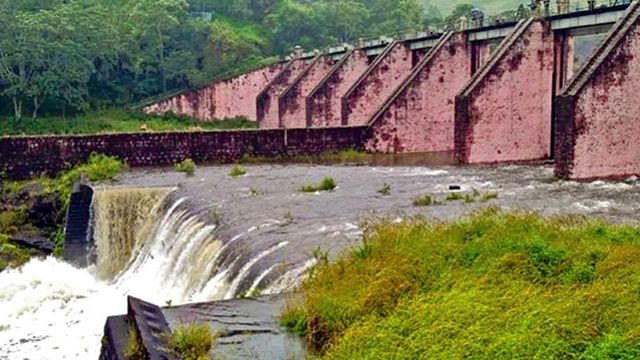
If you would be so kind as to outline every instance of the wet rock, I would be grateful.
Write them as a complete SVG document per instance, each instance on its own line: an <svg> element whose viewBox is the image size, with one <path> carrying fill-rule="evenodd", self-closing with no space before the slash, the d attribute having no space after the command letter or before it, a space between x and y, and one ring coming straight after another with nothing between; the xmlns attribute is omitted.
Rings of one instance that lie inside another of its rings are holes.
<svg viewBox="0 0 640 360"><path fill-rule="evenodd" d="M58 223L58 215L60 207L59 201L56 195L37 195L30 198L27 204L27 217L29 223L41 229L48 229L52 230L56 228Z"/></svg>
<svg viewBox="0 0 640 360"><path fill-rule="evenodd" d="M53 252L54 245L52 241L38 233L30 231L20 231L14 235L9 238L9 241L21 247L26 248L35 249L44 253L49 254Z"/></svg>
<svg viewBox="0 0 640 360"><path fill-rule="evenodd" d="M19 188L18 195L23 198L26 198L42 193L45 189L44 185L37 183L32 183L24 185L20 190Z"/></svg>

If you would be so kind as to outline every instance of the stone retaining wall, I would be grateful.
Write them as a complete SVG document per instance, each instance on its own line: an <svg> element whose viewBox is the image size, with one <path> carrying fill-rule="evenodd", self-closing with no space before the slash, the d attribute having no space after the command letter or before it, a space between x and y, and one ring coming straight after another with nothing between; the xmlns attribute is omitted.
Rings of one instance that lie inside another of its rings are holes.
<svg viewBox="0 0 640 360"><path fill-rule="evenodd" d="M214 162L227 163L236 161L245 155L272 157L305 154L317 154L328 151L335 151L354 148L360 150L364 127L342 127L342 128L253 130L187 132L109 134L95 135L7 137L0 138L0 171L4 171L9 178L24 179L44 173L53 174L70 166L85 161L92 152L118 157L132 167L172 165L186 158L190 158L197 162Z"/></svg>

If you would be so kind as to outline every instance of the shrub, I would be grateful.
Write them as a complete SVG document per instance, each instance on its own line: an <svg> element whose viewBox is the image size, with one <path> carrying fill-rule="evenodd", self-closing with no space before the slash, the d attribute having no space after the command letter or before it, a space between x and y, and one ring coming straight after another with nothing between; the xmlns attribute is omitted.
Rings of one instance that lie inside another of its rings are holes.
<svg viewBox="0 0 640 360"><path fill-rule="evenodd" d="M326 191L330 191L334 190L337 186L337 185L335 181L332 177L325 177L321 182L320 184L316 185L310 184L304 185L298 190L301 192L311 192Z"/></svg>
<svg viewBox="0 0 640 360"><path fill-rule="evenodd" d="M182 161L182 162L175 164L175 169L176 171L185 173L188 176L192 176L194 175L196 170L196 166L195 162L191 159L187 158Z"/></svg>
<svg viewBox="0 0 640 360"><path fill-rule="evenodd" d="M413 205L417 207L431 206L435 203L430 195L424 195L413 200Z"/></svg>
<svg viewBox="0 0 640 360"><path fill-rule="evenodd" d="M214 338L210 325L206 323L192 324L178 326L170 335L168 341L168 345L171 352L183 360L209 360Z"/></svg>
<svg viewBox="0 0 640 360"><path fill-rule="evenodd" d="M235 177L242 176L247 174L246 170L239 166L235 166L230 170L229 175L231 177Z"/></svg>
<svg viewBox="0 0 640 360"><path fill-rule="evenodd" d="M463 200L464 198L464 197L461 193L457 192L451 192L453 193L449 193L446 198L447 201L454 201Z"/></svg>

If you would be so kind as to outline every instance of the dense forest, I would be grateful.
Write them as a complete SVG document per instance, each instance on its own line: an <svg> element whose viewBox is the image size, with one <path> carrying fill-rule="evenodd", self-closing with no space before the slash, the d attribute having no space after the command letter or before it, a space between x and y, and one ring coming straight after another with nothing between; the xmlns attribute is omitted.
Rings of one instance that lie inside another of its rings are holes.
<svg viewBox="0 0 640 360"><path fill-rule="evenodd" d="M91 109L100 109L130 105L148 97L182 89L197 87L230 74L268 63L289 52L295 44L308 49L323 48L330 45L407 30L417 29L454 19L468 12L472 5L450 1L432 4L427 0L0 0L0 114L16 118L55 115L69 116ZM456 3L453 12L444 17L438 7L451 8ZM513 0L513 9L519 3Z"/></svg>

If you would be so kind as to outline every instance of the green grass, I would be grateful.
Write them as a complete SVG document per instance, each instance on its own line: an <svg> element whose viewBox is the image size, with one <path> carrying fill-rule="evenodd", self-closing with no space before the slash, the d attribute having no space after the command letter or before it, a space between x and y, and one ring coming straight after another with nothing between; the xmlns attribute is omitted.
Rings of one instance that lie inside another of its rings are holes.
<svg viewBox="0 0 640 360"><path fill-rule="evenodd" d="M175 168L176 171L185 173L187 176L191 176L195 175L196 166L195 162L192 159L189 158L185 159L179 163L175 164L174 168Z"/></svg>
<svg viewBox="0 0 640 360"><path fill-rule="evenodd" d="M455 222L440 222L414 216L399 224L383 218L364 228L363 246L333 263L317 265L302 286L300 292L292 296L280 322L292 331L305 336L325 359L633 359L640 358L640 239L640 226L612 225L601 221L569 216L546 218L530 213L503 213L493 208Z"/></svg>
<svg viewBox="0 0 640 360"><path fill-rule="evenodd" d="M312 184L307 184L300 187L299 191L307 193L313 192L326 191L330 191L334 190L337 186L335 180L331 177L325 177L320 183L316 185Z"/></svg>
<svg viewBox="0 0 640 360"><path fill-rule="evenodd" d="M255 128L255 123L244 119L234 119L206 122L180 116L169 114L162 116L155 116L129 112L117 109L101 111L96 111L70 118L56 117L45 117L36 119L24 118L20 119L8 118L0 118L0 135L29 135L52 134L87 134L156 131L182 131L215 130L247 128Z"/></svg>
<svg viewBox="0 0 640 360"><path fill-rule="evenodd" d="M168 339L168 345L173 354L184 360L208 360L211 358L209 353L213 345L215 338L210 326L206 323L193 323L195 324L182 325L173 330Z"/></svg>
<svg viewBox="0 0 640 360"><path fill-rule="evenodd" d="M247 174L246 170L239 166L235 166L230 170L229 175L231 177L237 177L242 176Z"/></svg>
<svg viewBox="0 0 640 360"><path fill-rule="evenodd" d="M418 197L413 200L413 205L417 207L421 207L430 206L434 204L434 202L433 198L429 195L424 195L419 197Z"/></svg>

